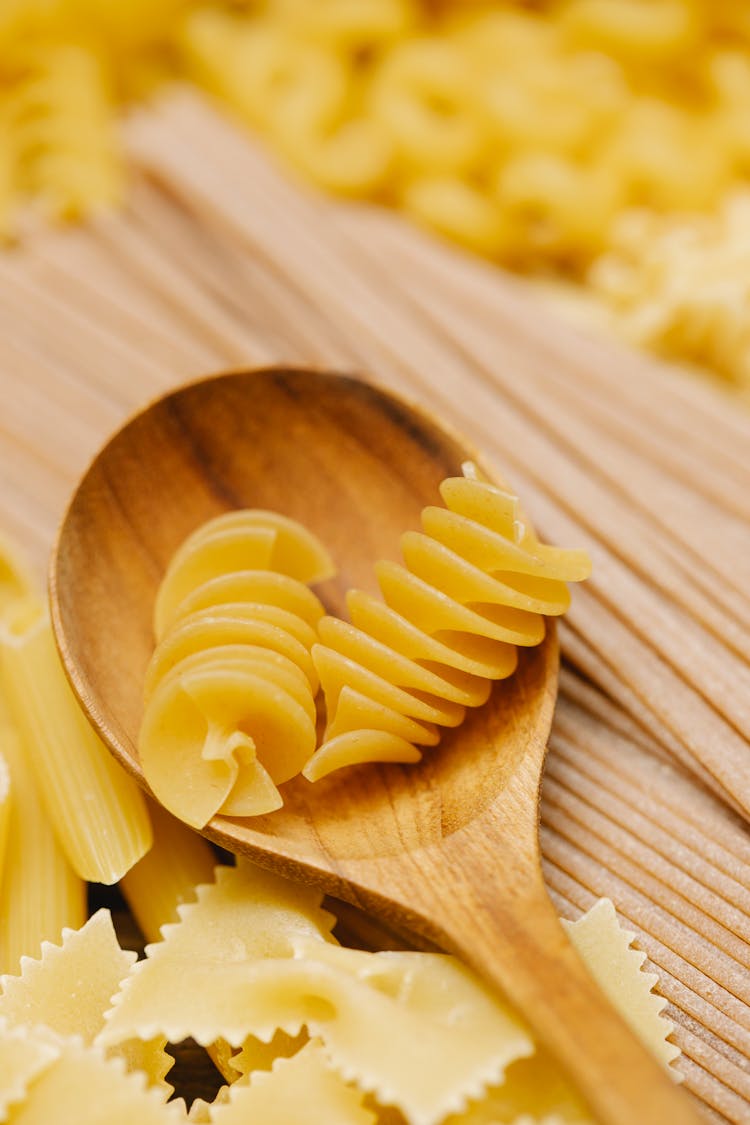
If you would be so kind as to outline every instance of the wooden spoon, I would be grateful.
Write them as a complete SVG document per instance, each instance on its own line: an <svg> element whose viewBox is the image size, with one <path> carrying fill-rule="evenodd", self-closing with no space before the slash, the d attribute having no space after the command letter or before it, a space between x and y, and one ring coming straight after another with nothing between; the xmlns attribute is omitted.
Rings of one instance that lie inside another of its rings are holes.
<svg viewBox="0 0 750 1125"><path fill-rule="evenodd" d="M125 425L99 454L76 491L60 532L52 562L51 597L54 628L69 677L88 715L120 762L145 786L136 751L145 667L153 648L152 611L158 583L176 546L201 522L231 507L273 508L301 520L322 538L341 567L338 577L318 589L329 610L343 615L347 588L375 589L373 561L397 556L400 533L417 526L422 507L436 502L438 483L478 456L462 439L413 406L356 378L302 370L277 369L224 375L185 387L158 401ZM606 1125L690 1125L701 1118L608 1005L566 938L543 886L538 837L539 786L556 693L558 652L553 628L540 647L522 652L517 674L496 686L488 704L474 711L416 766L372 765L334 774L313 785L299 778L284 786L284 809L249 821L217 817L204 830L208 837L290 877L305 879L457 954L514 1003L573 1078L597 1118Z"/></svg>

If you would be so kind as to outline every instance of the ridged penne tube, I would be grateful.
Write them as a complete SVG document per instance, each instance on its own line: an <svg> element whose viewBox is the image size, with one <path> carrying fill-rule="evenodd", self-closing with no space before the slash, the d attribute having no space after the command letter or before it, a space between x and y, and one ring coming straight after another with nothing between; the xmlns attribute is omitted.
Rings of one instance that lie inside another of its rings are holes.
<svg viewBox="0 0 750 1125"><path fill-rule="evenodd" d="M226 513L199 527L174 554L160 587L155 605L154 626L157 644L147 671L144 690L145 706L139 738L139 754L146 778L159 802L181 819L199 829L218 812L233 816L259 815L281 807L282 799L276 787L299 772L315 749L317 713L314 700L319 678L310 653L324 608L305 583L324 580L333 573L332 561L318 540L297 522L273 512L251 510Z"/></svg>
<svg viewBox="0 0 750 1125"><path fill-rule="evenodd" d="M82 879L110 884L116 881L146 852L151 842L151 830L144 799L136 785L111 756L86 719L68 683L57 652L48 618L43 613L32 622L12 620L2 633L0 640L0 664L12 716L24 742L46 809L46 813L73 868Z"/></svg>
<svg viewBox="0 0 750 1125"><path fill-rule="evenodd" d="M11 799L9 809L5 861L0 882L0 973L18 973L21 956L39 957L42 941L59 942L64 927L79 928L86 919L86 887L82 879L74 873L57 840L47 817L20 736L8 725L0 722L0 751L9 768Z"/></svg>
<svg viewBox="0 0 750 1125"><path fill-rule="evenodd" d="M195 898L195 887L213 881L216 858L210 844L152 801L148 806L153 830L153 842L151 848L125 875L119 883L130 909L141 931L148 942L152 943L161 939L161 926L179 921L178 906Z"/></svg>
<svg viewBox="0 0 750 1125"><path fill-rule="evenodd" d="M571 601L565 582L583 580L591 570L587 554L541 545L512 492L478 478L473 464L464 466L465 476L446 479L439 488L446 508L426 507L422 514L423 532L406 531L401 542L405 565L382 561L375 568L385 604L357 590L348 596L352 625L327 617L318 624L320 643L312 648L312 656L324 690L328 719L324 742L302 771L311 782L342 766L369 761L416 761L421 755L417 747L437 742L437 727L458 725L466 709L486 702L493 680L505 678L516 669L516 647L540 644L545 632L544 616L563 614Z"/></svg>

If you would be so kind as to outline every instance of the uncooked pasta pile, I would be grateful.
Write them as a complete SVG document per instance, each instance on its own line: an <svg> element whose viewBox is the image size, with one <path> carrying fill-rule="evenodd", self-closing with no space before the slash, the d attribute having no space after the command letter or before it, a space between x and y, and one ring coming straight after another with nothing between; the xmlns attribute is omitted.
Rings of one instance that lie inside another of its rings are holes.
<svg viewBox="0 0 750 1125"><path fill-rule="evenodd" d="M322 907L322 894L238 859L237 866L217 865L209 844L142 796L87 725L64 676L34 583L12 545L0 544L0 1120L8 1125L196 1125L314 1125L484 1125L528 1121L592 1125L592 1117L561 1069L532 1035L522 1017L456 959L442 953L351 948L331 933L338 919ZM646 953L630 948L635 935L620 928L612 902L603 898L575 922L564 922L569 936L593 975L633 1031L676 1081L682 1080L665 999L652 992L658 977L642 971ZM287 570L306 542L317 565L328 561L297 524L266 513L223 516L180 551L161 588L156 620L164 624L185 581L225 557L256 550ZM190 1039L208 1052L225 1081L213 1100L196 1099L189 1109L167 1077L174 1062L169 1050ZM120 946L109 909L87 916L86 882L119 884L148 945L143 958ZM260 650L267 680L257 682L274 703L274 650ZM224 649L224 680L232 669Z"/></svg>
<svg viewBox="0 0 750 1125"><path fill-rule="evenodd" d="M735 383L749 383L743 340L750 329L750 312L729 231L737 211L728 198L743 184L750 159L750 16L744 4L725 0L543 0L536 4L409 0L245 0L240 2L31 0L4 5L0 13L0 235L12 236L29 199L55 216L80 217L111 207L123 198L126 178L117 139L116 108L173 76L189 77L221 99L300 174L329 192L386 203L473 251L519 271L583 283L586 301L557 301L563 311L610 311L611 327L670 356L696 361Z"/></svg>

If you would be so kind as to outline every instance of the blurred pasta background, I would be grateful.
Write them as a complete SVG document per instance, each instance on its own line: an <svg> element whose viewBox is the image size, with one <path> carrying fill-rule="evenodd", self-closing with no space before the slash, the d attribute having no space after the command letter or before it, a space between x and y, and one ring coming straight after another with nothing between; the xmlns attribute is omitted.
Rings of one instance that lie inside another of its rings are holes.
<svg viewBox="0 0 750 1125"><path fill-rule="evenodd" d="M189 78L220 98L302 175L329 192L394 205L420 223L506 267L534 276L560 307L667 355L698 364L744 389L750 388L750 129L750 6L735 0L541 0L536 4L414 0L284 0L226 4L160 0L0 0L0 233L12 240L24 210L31 206L57 218L80 218L117 205L127 189L127 173L118 143L117 114L171 77Z"/></svg>

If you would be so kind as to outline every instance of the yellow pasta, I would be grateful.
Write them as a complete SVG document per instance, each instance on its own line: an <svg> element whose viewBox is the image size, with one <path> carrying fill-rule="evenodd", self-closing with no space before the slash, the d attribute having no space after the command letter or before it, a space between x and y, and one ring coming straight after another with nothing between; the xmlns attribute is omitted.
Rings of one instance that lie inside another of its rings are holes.
<svg viewBox="0 0 750 1125"><path fill-rule="evenodd" d="M115 882L141 857L151 844L151 832L144 799L137 787L114 760L86 720L65 676L46 615L38 610L24 613L10 621L0 637L0 665L12 715L22 736L49 819L74 870L83 878L105 883Z"/></svg>
<svg viewBox="0 0 750 1125"><path fill-rule="evenodd" d="M588 256L603 248L613 222L622 202L622 187L618 182L598 169L555 153L529 151L516 154L499 166L493 180L493 189L497 207L513 237L507 239L506 250L508 258L519 262L554 260L561 263L573 260L583 252Z"/></svg>
<svg viewBox="0 0 750 1125"><path fill-rule="evenodd" d="M613 311L613 327L629 339L670 357L682 357L707 366L737 385L750 385L750 308L746 261L750 245L750 194L746 191L728 198L717 215L687 214L666 219L645 210L628 212L617 221L609 252L599 259L588 275L591 286Z"/></svg>
<svg viewBox="0 0 750 1125"><path fill-rule="evenodd" d="M90 1045L102 1029L112 995L117 991L136 959L136 954L120 949L108 910L100 910L78 930L63 930L61 944L43 943L40 959L24 961L19 975L6 975L0 978L0 1017L10 1025L44 1025L61 1036L79 1036Z"/></svg>
<svg viewBox="0 0 750 1125"><path fill-rule="evenodd" d="M471 70L464 55L448 42L424 37L395 47L386 58L374 78L370 97L371 113L394 143L401 166L424 173L465 173L478 165L487 141L487 134L482 121L471 109Z"/></svg>
<svg viewBox="0 0 750 1125"><path fill-rule="evenodd" d="M646 955L630 948L635 935L620 928L612 901L602 898L575 922L562 920L569 937L589 970L612 1004L643 1043L676 1081L681 1081L681 1074L671 1066L681 1051L667 1039L674 1029L672 1023L661 1014L667 1002L653 992L657 977L641 970ZM514 1062L508 1069L503 1084L492 1088L464 1114L449 1118L444 1125L495 1125L499 1122L537 1121L568 1125L593 1125L589 1112L576 1090L550 1054L538 1046L533 1056Z"/></svg>
<svg viewBox="0 0 750 1125"><path fill-rule="evenodd" d="M442 1125L542 1125L596 1125L580 1096L548 1052L539 1045L532 1057L520 1059L510 1065L501 1084L489 1088L481 1098L475 1100L464 1113L449 1116Z"/></svg>
<svg viewBox="0 0 750 1125"><path fill-rule="evenodd" d="M0 751L9 768L11 796L5 863L0 882L0 972L16 973L22 956L38 957L42 941L59 941L64 927L79 928L86 918L85 884L73 871L61 849L46 816L22 742L16 732L0 721Z"/></svg>
<svg viewBox="0 0 750 1125"><path fill-rule="evenodd" d="M275 1090L280 1105L298 1105L298 1071L307 1073L311 1088L323 1080L332 1115L347 1095L341 1079L374 1095L373 1108L397 1107L411 1125L494 1125L528 1119L591 1125L589 1113L553 1059L534 1042L518 1017L453 957L409 952L372 953L339 947L329 933L331 917L318 909L319 896L241 860L237 868L217 867L215 883L199 888L196 902L181 907L179 923L165 927L160 941L147 949L146 960L135 966L116 997L100 1041L113 1046L125 1038L162 1032L175 1041L189 1035L206 1044L221 1030L231 1043L243 1045L232 1061L236 1083L220 1095L212 1107L200 1106L194 1120L242 1120L239 1109L265 1105L265 1094ZM572 940L618 1009L665 1066L678 1052L665 1040L672 1027L660 1014L664 1002L652 994L654 978L639 969L644 956L629 949L633 936L620 930L612 905L604 899L576 923L567 923ZM330 1072L320 1071L316 1039L322 1044ZM179 987L188 963L191 967L190 989ZM289 1086L283 1094L275 1081L284 1072ZM282 1065L281 1058L300 1060L299 1067Z"/></svg>
<svg viewBox="0 0 750 1125"><path fill-rule="evenodd" d="M36 588L28 567L17 547L0 535L0 622L9 611L15 611L15 607L19 601L32 597Z"/></svg>
<svg viewBox="0 0 750 1125"><path fill-rule="evenodd" d="M606 136L606 132L627 108L628 91L619 67L606 57L590 54L564 54L559 47L553 53L549 49L549 37L540 42L540 31L551 30L537 17L506 12L497 13L471 26L471 56L478 59L479 65L474 81L476 101L489 124L501 158L528 155L556 154L569 160L585 159ZM513 46L520 30L515 21L521 22L527 39L533 26L535 42ZM502 68L497 65L497 55L488 53L492 44L505 60ZM597 98L589 97L592 86L596 86Z"/></svg>
<svg viewBox="0 0 750 1125"><path fill-rule="evenodd" d="M434 745L438 740L438 727L459 725L467 708L481 705L489 696L491 681L507 677L516 669L516 646L536 646L544 637L544 616L564 614L570 599L565 582L585 580L591 569L586 552L560 549L540 543L513 494L478 478L472 465L466 465L464 477L445 479L440 488L445 507L426 507L422 514L423 533L407 532L400 541L406 566L382 561L376 568L384 602L356 590L347 597L352 625L328 616L317 625L321 643L311 650L325 696L328 719L324 742L302 772L313 781L340 767L367 761L416 761L421 756L415 745Z"/></svg>
<svg viewBox="0 0 750 1125"><path fill-rule="evenodd" d="M122 1059L106 1057L100 1048L84 1045L79 1039L44 1036L42 1029L37 1028L26 1035L56 1050L56 1056L27 1087L23 1099L15 1106L10 1120L13 1125L97 1125L104 1120L110 1125L183 1125L185 1116L177 1103L165 1104L161 1092L147 1088L141 1074L128 1074Z"/></svg>
<svg viewBox="0 0 750 1125"><path fill-rule="evenodd" d="M345 1083L331 1066L320 1043L310 1042L290 1059L279 1059L270 1071L258 1071L247 1081L240 1081L231 1086L224 1102L214 1106L210 1119L216 1125L243 1125L252 1120L266 1125L287 1125L309 1119L310 1107L314 1105L317 1118L326 1125L376 1125L377 1117L374 1111L365 1107L363 1093Z"/></svg>
<svg viewBox="0 0 750 1125"><path fill-rule="evenodd" d="M634 206L648 208L651 219L674 218L688 208L715 215L750 173L750 17L742 3L683 0L567 0L557 3L432 3L427 0L269 0L261 4L162 0L109 3L102 0L17 0L0 8L0 238L14 234L14 213L25 195L36 196L55 216L84 216L118 202L123 192L122 164L113 127L113 94L125 102L179 73L218 95L308 179L335 194L386 201L466 247L520 271L586 284L591 265L616 250L618 219ZM718 324L737 321L732 271L711 312L710 346L696 348L689 317L672 319L667 350L678 357L714 364L746 384L745 358L732 361L734 334L724 346ZM642 332L639 341L663 351L665 343ZM610 328L617 318L599 317Z"/></svg>
<svg viewBox="0 0 750 1125"><path fill-rule="evenodd" d="M46 819L32 771L27 750L13 724L3 673L0 665L0 973L16 972L22 956L37 956L42 942L59 938L64 927L81 925L85 917L85 886L71 869ZM0 620L23 620L40 612L33 581L15 546L0 539Z"/></svg>
<svg viewBox="0 0 750 1125"><path fill-rule="evenodd" d="M273 17L295 34L313 41L323 42L344 52L380 49L396 41L418 25L420 11L415 0L319 0L312 6L308 0L273 0Z"/></svg>
<svg viewBox="0 0 750 1125"><path fill-rule="evenodd" d="M121 201L123 193L122 161L116 146L113 116L104 60L88 41L39 43L21 53L22 78L12 93L12 113L27 184L54 215L73 218L108 209Z"/></svg>
<svg viewBox="0 0 750 1125"><path fill-rule="evenodd" d="M485 191L456 175L421 175L412 177L404 186L401 193L401 202L407 212L420 222L474 251L492 256L501 255L518 240L514 226L507 221L498 202Z"/></svg>
<svg viewBox="0 0 750 1125"><path fill-rule="evenodd" d="M475 977L452 958L425 954L373 954L340 948L329 938L330 917L318 908L319 896L245 862L237 868L217 868L216 884L199 888L198 902L182 907L180 924L164 928L163 941L147 949L147 959L134 969L115 999L100 1041L112 1045L138 1034L162 1032L175 1042L189 1035L202 1043L212 1043L219 1031L232 1044L241 1045L251 1033L266 1043L279 1028L295 1037L305 1024L311 1034L320 1036L335 1069L388 1102L397 1102L415 1125L436 1123L450 1110L500 1076L510 1061L532 1052L532 1041L519 1019L504 1004L478 986ZM190 989L178 987L186 963L192 964ZM259 1056L251 1049L237 1058L242 1070Z"/></svg>
<svg viewBox="0 0 750 1125"><path fill-rule="evenodd" d="M473 250L527 272L545 271L583 280L590 264L611 248L614 219L632 206L647 206L654 216L694 208L714 212L750 171L750 21L743 5L682 0L571 0L533 5L432 4L425 0L272 0L259 5L162 0L109 4L99 0L30 0L3 6L0 16L0 164L0 235L13 230L13 211L20 192L38 195L56 214L76 216L109 206L122 195L122 172L112 129L112 89L124 98L143 94L178 69L224 99L306 176L334 193L385 200ZM669 347L692 359L689 331L676 327ZM731 295L724 299L717 317L732 317ZM734 377L745 379L743 363Z"/></svg>
<svg viewBox="0 0 750 1125"><path fill-rule="evenodd" d="M162 926L178 921L178 906L194 899L196 886L212 881L216 859L210 845L155 803L149 803L149 811L153 834L152 848L121 878L120 886L130 909L141 931L149 943L159 940Z"/></svg>
<svg viewBox="0 0 750 1125"><path fill-rule="evenodd" d="M179 906L195 899L197 886L213 881L216 858L210 844L157 804L150 802L149 809L154 839L151 849L121 880L120 887L132 914L147 942L153 943L160 939L163 926L179 921ZM214 1063L228 1081L234 1081L238 1073L230 1065L234 1050L221 1039L206 1047ZM154 1081L163 1080L169 1065L160 1073L153 1073L153 1059L157 1056L155 1046L150 1044L151 1074ZM132 1061L135 1043L139 1040L132 1040L127 1053L128 1061ZM159 1038L157 1047L163 1046Z"/></svg>
<svg viewBox="0 0 750 1125"><path fill-rule="evenodd" d="M259 20L249 23L219 11L202 10L186 20L183 32L184 49L189 68L218 94L227 99L252 123L282 138L331 123L338 117L348 95L350 75L344 59L321 44L305 43L272 22Z"/></svg>
<svg viewBox="0 0 750 1125"><path fill-rule="evenodd" d="M2 754L2 750L0 748L0 882L2 881L6 852L6 847L10 823L11 788L10 771L8 764ZM0 716L0 746L3 740L2 729L2 719Z"/></svg>
<svg viewBox="0 0 750 1125"><path fill-rule="evenodd" d="M322 895L310 887L298 886L250 864L217 867L214 882L196 889L196 901L179 907L180 922L163 927L161 940L147 948L146 960L137 963L116 997L99 1040L108 1047L134 1037L162 1033L175 1043L189 1036L205 1046L222 1037L239 1047L251 1031L246 1003L238 989L238 974L243 978L249 965L265 958L287 959L293 955L292 938L304 934L322 942L328 941L335 919L320 907ZM190 965L190 988L185 988L185 966Z"/></svg>
<svg viewBox="0 0 750 1125"><path fill-rule="evenodd" d="M136 954L120 949L109 911L100 909L80 930L63 929L61 944L42 943L41 956L38 960L24 959L19 973L0 977L0 1018L12 1027L37 1028L43 1026L57 1036L81 1038L88 1046L94 1044L103 1026L112 995L117 991L136 958ZM128 1040L111 1049L109 1054L121 1056L129 1070L138 1070L145 1074L150 1085L160 1087L165 1101L174 1090L164 1079L175 1061L165 1050L166 1038L153 1038L149 1040Z"/></svg>
<svg viewBox="0 0 750 1125"><path fill-rule="evenodd" d="M593 0L571 0L562 7L561 25L564 33L577 45L613 54L639 66L645 63L665 64L697 46L701 30L701 22L697 5L688 0Z"/></svg>
<svg viewBox="0 0 750 1125"><path fill-rule="evenodd" d="M324 580L333 572L330 558L315 537L296 522L273 512L242 511L225 514L201 526L176 553L161 584L155 608L156 648L146 677L144 714L139 739L139 753L146 777L160 803L187 823L200 828L217 812L237 817L274 811L282 802L277 786L299 772L315 748L317 713L313 699L319 683L310 653L323 607L305 583Z"/></svg>
<svg viewBox="0 0 750 1125"><path fill-rule="evenodd" d="M8 110L0 95L0 243L11 236L14 226L14 214L17 203L18 183L18 160L15 135L10 123Z"/></svg>
<svg viewBox="0 0 750 1125"><path fill-rule="evenodd" d="M620 927L613 903L608 899L600 899L577 922L562 921L569 937L599 985L636 1034L676 1080L681 1080L681 1075L670 1066L680 1055L679 1048L668 1039L675 1026L662 1014L668 1003L652 991L658 980L656 974L644 972L642 968L647 954L631 948L635 934Z"/></svg>
<svg viewBox="0 0 750 1125"><path fill-rule="evenodd" d="M0 1022L0 1120L7 1121L12 1107L22 1101L26 1095L29 1085L55 1061L59 1053L55 1046L30 1037L24 1029L9 1028Z"/></svg>

